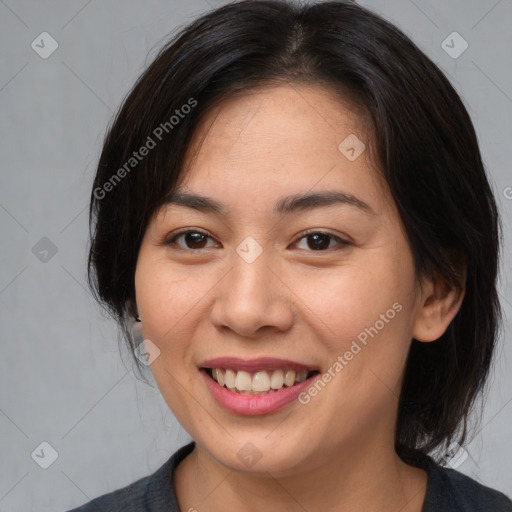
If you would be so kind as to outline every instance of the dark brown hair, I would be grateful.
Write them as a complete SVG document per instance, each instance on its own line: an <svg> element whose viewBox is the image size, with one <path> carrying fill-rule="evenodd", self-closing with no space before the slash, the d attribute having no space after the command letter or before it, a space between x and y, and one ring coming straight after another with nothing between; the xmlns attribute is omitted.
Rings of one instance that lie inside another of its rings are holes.
<svg viewBox="0 0 512 512"><path fill-rule="evenodd" d="M91 195L90 226L89 283L97 298L116 319L131 349L135 349L128 322L136 315L134 276L139 247L150 218L176 186L185 153L198 123L211 108L240 91L282 82L328 85L342 97L354 97L372 122L374 157L399 211L414 260L417 277L436 273L460 288L466 277L466 289L462 307L440 340L428 344L412 340L399 405L395 443L397 454L410 463L455 439L462 444L467 434L467 420L473 403L486 382L501 318L496 285L501 236L501 227L495 201L485 173L474 128L461 99L440 70L408 37L387 21L352 2L328 2L307 5L275 0L249 0L227 4L200 17L172 38L138 80L114 118L106 136Z"/></svg>

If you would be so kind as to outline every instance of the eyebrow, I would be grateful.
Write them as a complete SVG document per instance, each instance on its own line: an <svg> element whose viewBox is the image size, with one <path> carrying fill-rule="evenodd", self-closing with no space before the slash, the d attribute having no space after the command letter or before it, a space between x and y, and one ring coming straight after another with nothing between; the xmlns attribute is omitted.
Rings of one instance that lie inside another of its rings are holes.
<svg viewBox="0 0 512 512"><path fill-rule="evenodd" d="M346 205L354 207L370 215L376 215L374 211L367 203L353 195L348 193L337 191L325 191L314 193L298 194L285 197L278 200L274 207L274 213L281 215L335 205ZM223 216L227 216L229 212L225 205L218 201L208 197L195 194L179 192L175 192L167 196L164 201L164 205L176 205L194 209L201 212L214 214Z"/></svg>

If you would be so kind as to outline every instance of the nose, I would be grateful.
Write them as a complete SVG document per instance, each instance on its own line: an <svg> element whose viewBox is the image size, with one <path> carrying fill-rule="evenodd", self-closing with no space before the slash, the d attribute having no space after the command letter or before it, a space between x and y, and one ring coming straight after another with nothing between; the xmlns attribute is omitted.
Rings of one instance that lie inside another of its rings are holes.
<svg viewBox="0 0 512 512"><path fill-rule="evenodd" d="M258 337L268 331L284 332L290 328L293 322L293 311L290 299L293 294L284 283L277 270L270 267L270 261L263 254L254 261L249 263L235 253L232 268L224 277L215 288L215 302L210 314L213 324L220 329L232 331L240 336L247 337Z"/></svg>

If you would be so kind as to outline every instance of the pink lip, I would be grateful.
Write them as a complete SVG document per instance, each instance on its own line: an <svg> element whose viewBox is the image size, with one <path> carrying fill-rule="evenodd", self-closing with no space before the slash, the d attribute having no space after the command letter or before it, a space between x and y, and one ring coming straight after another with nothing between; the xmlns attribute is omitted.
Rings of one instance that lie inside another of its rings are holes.
<svg viewBox="0 0 512 512"><path fill-rule="evenodd" d="M220 357L204 361L200 366L202 368L221 368L239 370L243 370L249 372L254 372L262 370L275 370L279 369L306 370L310 371L319 369L314 367L304 365L293 361L281 359L264 357L250 360L247 360L234 357Z"/></svg>
<svg viewBox="0 0 512 512"><path fill-rule="evenodd" d="M235 414L252 416L257 415L269 414L277 411L289 403L293 401L307 388L311 385L313 381L318 375L313 376L302 382L288 388L284 388L267 395L247 395L233 392L220 385L207 374L205 370L201 370L200 373L203 377L208 388L218 403L227 410Z"/></svg>

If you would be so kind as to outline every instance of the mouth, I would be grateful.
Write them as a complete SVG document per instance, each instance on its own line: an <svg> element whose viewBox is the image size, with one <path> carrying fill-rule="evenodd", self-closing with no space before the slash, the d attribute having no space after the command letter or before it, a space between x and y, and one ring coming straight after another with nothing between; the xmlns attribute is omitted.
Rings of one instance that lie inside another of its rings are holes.
<svg viewBox="0 0 512 512"><path fill-rule="evenodd" d="M294 402L304 390L310 386L320 373L319 369L294 362L280 359L262 358L255 360L246 360L230 357L204 361L199 368L200 372L211 395L219 405L228 411L240 415L260 415L274 413L290 403Z"/></svg>
<svg viewBox="0 0 512 512"><path fill-rule="evenodd" d="M231 392L252 396L256 395L258 396L272 394L286 388L290 388L312 378L321 372L317 370L311 370L303 369L297 370L289 368L275 369L260 369L257 371L249 371L232 368L216 368L202 367L201 369L214 381L220 386L227 389Z"/></svg>

